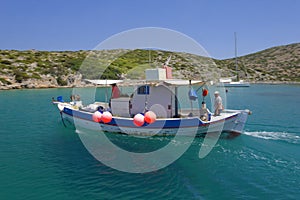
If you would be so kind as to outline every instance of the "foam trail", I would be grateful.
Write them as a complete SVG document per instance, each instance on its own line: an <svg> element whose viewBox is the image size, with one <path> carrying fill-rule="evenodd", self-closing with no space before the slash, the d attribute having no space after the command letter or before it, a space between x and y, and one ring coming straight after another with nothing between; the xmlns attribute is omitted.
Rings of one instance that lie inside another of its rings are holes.
<svg viewBox="0 0 300 200"><path fill-rule="evenodd" d="M261 131L247 132L247 131L243 133L243 134L251 136L268 140L276 140L290 142L288 143L300 144L300 136L296 134L292 133L280 132L273 132Z"/></svg>

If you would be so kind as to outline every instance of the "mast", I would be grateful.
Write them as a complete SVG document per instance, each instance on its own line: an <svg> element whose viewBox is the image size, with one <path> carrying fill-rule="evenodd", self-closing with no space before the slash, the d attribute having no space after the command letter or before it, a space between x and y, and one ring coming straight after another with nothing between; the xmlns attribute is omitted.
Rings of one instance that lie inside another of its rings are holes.
<svg viewBox="0 0 300 200"><path fill-rule="evenodd" d="M236 73L236 77L237 81L241 80L239 79L238 66L237 51L237 39L236 32L234 32L235 46L235 61Z"/></svg>
<svg viewBox="0 0 300 200"><path fill-rule="evenodd" d="M175 102L175 113L174 117L177 117L175 118L179 117L178 106L178 97L177 99L178 93L178 88L179 87L175 86L175 94L174 98Z"/></svg>

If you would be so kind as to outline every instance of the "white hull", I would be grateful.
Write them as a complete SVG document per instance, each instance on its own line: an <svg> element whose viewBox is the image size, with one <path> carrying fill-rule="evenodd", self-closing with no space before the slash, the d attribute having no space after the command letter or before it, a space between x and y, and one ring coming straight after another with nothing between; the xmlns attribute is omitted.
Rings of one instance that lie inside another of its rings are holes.
<svg viewBox="0 0 300 200"><path fill-rule="evenodd" d="M243 80L237 81L233 81L230 79L220 79L220 82L216 85L219 87L250 87L250 83L248 82L244 82Z"/></svg>
<svg viewBox="0 0 300 200"><path fill-rule="evenodd" d="M241 83L237 82L233 82L231 83L221 83L217 85L220 87L250 87L250 83L246 82Z"/></svg>
<svg viewBox="0 0 300 200"><path fill-rule="evenodd" d="M157 135L157 136L174 135L178 134L187 136L191 136L203 134L211 132L219 132L242 133L244 126L246 122L249 111L232 111L228 110L217 117L212 117L211 121L207 122L202 122L198 117L182 118L173 118L159 119L154 123L150 125L140 127L134 126L132 118L114 117L112 122L107 124L101 123L97 123L91 120L85 119L80 116L70 115L70 113L63 110L62 115L63 119L69 121L75 125L77 130L82 128L99 132L106 132L119 133L131 135L146 135L150 136ZM79 113L79 115L81 111L74 111ZM88 114L84 112L86 116Z"/></svg>

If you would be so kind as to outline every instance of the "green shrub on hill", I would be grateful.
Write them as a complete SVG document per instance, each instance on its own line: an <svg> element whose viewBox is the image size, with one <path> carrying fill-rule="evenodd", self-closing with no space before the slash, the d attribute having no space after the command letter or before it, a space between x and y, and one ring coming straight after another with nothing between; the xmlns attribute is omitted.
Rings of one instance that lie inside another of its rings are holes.
<svg viewBox="0 0 300 200"><path fill-rule="evenodd" d="M22 83L23 80L26 80L30 78L30 77L26 72L20 71L18 69L14 71L15 79L18 83Z"/></svg>
<svg viewBox="0 0 300 200"><path fill-rule="evenodd" d="M56 79L59 86L66 86L67 85L67 81L63 80L61 77L57 77L57 79Z"/></svg>
<svg viewBox="0 0 300 200"><path fill-rule="evenodd" d="M11 82L6 80L6 79L0 77L0 82L1 82L6 85L11 85L12 83Z"/></svg>
<svg viewBox="0 0 300 200"><path fill-rule="evenodd" d="M13 63L11 61L7 60L1 60L0 63L6 65L11 65Z"/></svg>

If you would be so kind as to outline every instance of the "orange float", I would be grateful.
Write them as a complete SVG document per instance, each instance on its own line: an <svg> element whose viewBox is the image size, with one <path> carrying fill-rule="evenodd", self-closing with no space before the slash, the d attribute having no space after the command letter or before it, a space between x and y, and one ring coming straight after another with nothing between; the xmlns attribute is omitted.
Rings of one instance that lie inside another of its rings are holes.
<svg viewBox="0 0 300 200"><path fill-rule="evenodd" d="M151 111L147 111L145 114L144 118L145 122L148 122L146 123L151 124L155 122L156 120L156 114L155 113Z"/></svg>
<svg viewBox="0 0 300 200"><path fill-rule="evenodd" d="M102 115L99 111L95 111L97 112L93 113L92 118L94 122L98 122L99 123L101 121Z"/></svg>
<svg viewBox="0 0 300 200"><path fill-rule="evenodd" d="M145 121L143 120L145 120L143 115L139 113L140 114L136 114L133 119L133 123L137 126L142 126L143 125Z"/></svg>
<svg viewBox="0 0 300 200"><path fill-rule="evenodd" d="M102 120L104 123L108 123L111 122L112 118L112 114L110 112L106 111L102 113Z"/></svg>

